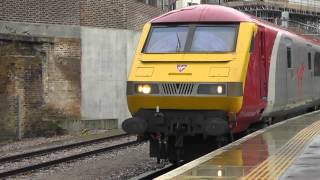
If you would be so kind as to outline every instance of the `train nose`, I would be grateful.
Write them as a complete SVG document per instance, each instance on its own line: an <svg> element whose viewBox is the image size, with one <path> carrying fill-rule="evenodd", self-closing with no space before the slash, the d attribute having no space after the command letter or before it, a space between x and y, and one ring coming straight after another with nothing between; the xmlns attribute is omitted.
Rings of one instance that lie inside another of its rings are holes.
<svg viewBox="0 0 320 180"><path fill-rule="evenodd" d="M138 117L132 117L134 118L129 118L125 120L124 121L122 124L122 129L126 132L130 134L143 134L147 129L147 123L145 119Z"/></svg>

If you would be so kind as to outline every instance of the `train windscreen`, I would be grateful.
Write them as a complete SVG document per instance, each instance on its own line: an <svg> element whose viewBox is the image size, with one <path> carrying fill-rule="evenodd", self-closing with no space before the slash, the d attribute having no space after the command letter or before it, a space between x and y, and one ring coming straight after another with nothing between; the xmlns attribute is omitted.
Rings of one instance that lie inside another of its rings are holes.
<svg viewBox="0 0 320 180"><path fill-rule="evenodd" d="M185 25L183 26L153 26L148 37L146 44L143 51L145 53L177 53L181 52L186 53L215 53L234 52L236 47L237 34L238 30L238 26L234 25L230 26L224 25L188 25L190 26Z"/></svg>

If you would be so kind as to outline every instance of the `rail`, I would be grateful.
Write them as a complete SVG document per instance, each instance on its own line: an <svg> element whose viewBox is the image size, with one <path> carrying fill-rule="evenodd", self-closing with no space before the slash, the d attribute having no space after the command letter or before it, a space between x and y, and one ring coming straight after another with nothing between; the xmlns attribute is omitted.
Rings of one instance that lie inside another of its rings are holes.
<svg viewBox="0 0 320 180"><path fill-rule="evenodd" d="M4 178L28 172L55 165L74 160L92 155L94 155L126 147L139 144L143 142L144 141L135 140L124 143L112 146L105 147L99 148L81 153L74 154L64 157L33 164L8 170L1 172L0 173L0 178ZM115 137L112 137L108 138L104 138L104 140L99 139L93 140L89 142L84 142L71 144L54 148L50 148L43 150L22 154L10 156L11 157L6 157L1 159L0 163L14 161L22 159L28 159L28 158L49 153L66 149L74 148L78 145L80 146L89 145L93 143L103 142L103 141L115 139ZM120 135L121 138L125 135Z"/></svg>
<svg viewBox="0 0 320 180"><path fill-rule="evenodd" d="M57 151L68 149L81 146L88 145L105 141L111 140L128 136L128 134L119 134L121 135L117 135L108 137L104 137L90 140L86 141L76 142L78 143L72 143L64 145L47 148L29 152L2 157L0 159L0 163L3 163L9 161L17 160L23 158L39 155L52 152Z"/></svg>

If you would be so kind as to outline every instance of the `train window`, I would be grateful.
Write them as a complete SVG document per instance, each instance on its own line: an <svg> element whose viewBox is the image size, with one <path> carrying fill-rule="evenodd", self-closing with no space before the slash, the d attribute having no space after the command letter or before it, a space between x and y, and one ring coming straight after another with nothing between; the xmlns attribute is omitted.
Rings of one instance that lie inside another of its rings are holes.
<svg viewBox="0 0 320 180"><path fill-rule="evenodd" d="M292 64L291 57L292 59L291 54L291 48L289 47L287 47L287 64L288 68L291 68L292 66Z"/></svg>
<svg viewBox="0 0 320 180"><path fill-rule="evenodd" d="M147 53L166 53L179 52L184 51L184 47L186 43L189 27L185 26L178 26L170 27L165 26L161 27L154 27L151 32L147 46L146 46L144 51Z"/></svg>
<svg viewBox="0 0 320 180"><path fill-rule="evenodd" d="M311 60L311 54L312 53L308 52L308 69L311 70L312 69Z"/></svg>
<svg viewBox="0 0 320 180"><path fill-rule="evenodd" d="M177 53L181 52L194 53L212 53L217 52L221 53L226 52L234 52L236 48L237 37L239 25L193 25L178 25L171 26L161 25L153 26L148 36L148 38L143 50L144 53Z"/></svg>
<svg viewBox="0 0 320 180"><path fill-rule="evenodd" d="M316 52L314 58L314 76L320 76L320 52Z"/></svg>
<svg viewBox="0 0 320 180"><path fill-rule="evenodd" d="M193 39L190 51L193 52L232 52L236 49L235 48L237 33L236 27L228 26L200 26L196 28Z"/></svg>

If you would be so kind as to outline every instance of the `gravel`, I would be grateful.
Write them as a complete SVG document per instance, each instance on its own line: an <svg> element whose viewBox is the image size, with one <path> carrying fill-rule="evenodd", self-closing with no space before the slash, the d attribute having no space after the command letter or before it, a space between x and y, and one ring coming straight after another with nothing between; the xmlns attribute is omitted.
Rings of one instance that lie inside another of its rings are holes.
<svg viewBox="0 0 320 180"><path fill-rule="evenodd" d="M71 149L64 150L39 156L34 157L13 162L4 163L0 165L0 172L7 171L11 169L15 169L19 167L22 167L27 166L33 164L37 164L42 162L46 162L51 160L58 159L68 156L72 155L86 152L105 147L108 147L113 146L117 144L121 144L129 141L133 141L136 140L136 136L128 136L130 137L119 138L101 143L92 144L88 146L83 146Z"/></svg>
<svg viewBox="0 0 320 180"><path fill-rule="evenodd" d="M157 165L156 158L149 158L149 143L146 142L141 144L129 147L122 149L109 152L67 163L64 163L57 166L46 169L36 171L32 173L22 175L10 178L9 179L39 179L57 180L63 179L74 180L95 179L118 180L127 179L152 170L159 169L170 163L166 161L161 161L161 163Z"/></svg>
<svg viewBox="0 0 320 180"><path fill-rule="evenodd" d="M41 146L47 144L55 142L60 142L69 139L70 139L74 136L69 135L65 135L63 136L58 136L47 138L42 137L36 138L31 138L23 139L20 141L8 142L4 143L0 143L0 157L1 157L14 154L17 153L21 153L27 151L32 148L33 149Z"/></svg>
<svg viewBox="0 0 320 180"><path fill-rule="evenodd" d="M108 136L112 136L117 135L122 133L118 130L112 130L110 131L91 131L86 135L70 135L58 136L47 138L41 137L37 138L33 138L23 139L20 141L8 142L4 143L4 142L0 143L0 158L6 156L25 153L28 152L43 149L45 149L49 147L53 147L67 144L79 142L94 139Z"/></svg>

